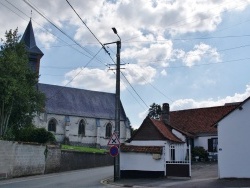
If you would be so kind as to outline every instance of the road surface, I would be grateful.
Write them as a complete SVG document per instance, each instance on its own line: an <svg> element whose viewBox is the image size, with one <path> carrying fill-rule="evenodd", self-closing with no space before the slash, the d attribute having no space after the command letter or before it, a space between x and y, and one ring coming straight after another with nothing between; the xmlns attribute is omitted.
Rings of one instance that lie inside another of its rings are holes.
<svg viewBox="0 0 250 188"><path fill-rule="evenodd" d="M113 166L108 166L110 167L105 167L95 168L80 170L57 173L42 175L33 176L3 180L0 181L0 188L68 188L73 187L71 188L96 187L104 188L108 186L106 186L101 184L100 181L103 179L113 176Z"/></svg>

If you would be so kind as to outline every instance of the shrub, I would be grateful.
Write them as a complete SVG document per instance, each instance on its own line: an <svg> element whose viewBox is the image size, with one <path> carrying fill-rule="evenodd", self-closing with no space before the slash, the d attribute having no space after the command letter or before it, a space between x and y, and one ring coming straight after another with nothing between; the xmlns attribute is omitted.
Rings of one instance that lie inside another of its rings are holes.
<svg viewBox="0 0 250 188"><path fill-rule="evenodd" d="M192 151L192 158L196 157L194 156L199 156L200 160L202 158L205 160L209 159L208 158L208 153L203 147L199 146L200 147L197 146L193 148Z"/></svg>
<svg viewBox="0 0 250 188"><path fill-rule="evenodd" d="M20 133L17 139L18 141L29 142L45 143L50 142L55 142L55 138L53 134L50 132L49 132L44 128L39 128L30 127L22 129L21 129L19 133Z"/></svg>

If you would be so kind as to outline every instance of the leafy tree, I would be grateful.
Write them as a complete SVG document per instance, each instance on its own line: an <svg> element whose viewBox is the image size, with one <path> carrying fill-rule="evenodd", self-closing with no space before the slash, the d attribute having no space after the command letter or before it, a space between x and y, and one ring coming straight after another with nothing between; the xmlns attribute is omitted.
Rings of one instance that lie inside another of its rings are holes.
<svg viewBox="0 0 250 188"><path fill-rule="evenodd" d="M153 103L154 104L150 105L148 116L151 118L155 119L159 119L161 114L162 110L161 106L159 104Z"/></svg>
<svg viewBox="0 0 250 188"><path fill-rule="evenodd" d="M21 128L31 124L33 118L36 112L40 111L44 105L45 98L43 94L38 91L36 87L38 77L37 73L34 73L29 66L28 55L25 48L24 44L19 42L18 29L6 31L5 36L5 40L1 39L2 43L0 53L0 120L0 138L5 137L12 134L12 137L18 134L18 132Z"/></svg>

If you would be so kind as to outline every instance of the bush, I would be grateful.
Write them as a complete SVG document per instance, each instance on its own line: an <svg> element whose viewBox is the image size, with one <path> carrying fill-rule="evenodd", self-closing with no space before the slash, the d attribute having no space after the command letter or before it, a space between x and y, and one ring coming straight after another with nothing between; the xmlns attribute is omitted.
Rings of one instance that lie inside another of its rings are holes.
<svg viewBox="0 0 250 188"><path fill-rule="evenodd" d="M18 138L17 139L16 137L17 141L29 142L46 143L50 142L54 142L56 141L54 135L50 132L49 132L44 128L39 128L29 127L20 130Z"/></svg>
<svg viewBox="0 0 250 188"><path fill-rule="evenodd" d="M196 157L194 156L199 156L199 159L203 158L205 160L209 159L208 158L208 153L203 147L199 146L200 147L197 146L193 148L191 152L192 154L192 158Z"/></svg>

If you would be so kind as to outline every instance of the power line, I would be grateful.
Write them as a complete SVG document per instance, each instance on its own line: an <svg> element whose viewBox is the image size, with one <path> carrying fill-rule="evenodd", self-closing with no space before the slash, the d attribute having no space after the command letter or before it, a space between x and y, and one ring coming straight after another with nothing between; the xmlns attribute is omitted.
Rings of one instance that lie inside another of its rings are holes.
<svg viewBox="0 0 250 188"><path fill-rule="evenodd" d="M126 77L123 73L122 71L121 73L130 86L136 94L148 109L149 107L145 102L140 96L138 93L133 87Z"/></svg>
<svg viewBox="0 0 250 188"><path fill-rule="evenodd" d="M81 45L75 40L71 37L65 32L61 29L49 19L44 15L34 6L30 4L27 0L23 0L25 3L33 9L40 15L45 19L57 29L71 40L86 52L88 53L89 55L83 54L87 57L90 58L93 56L91 52L87 49ZM88 56L90 55L91 55L92 56Z"/></svg>
<svg viewBox="0 0 250 188"><path fill-rule="evenodd" d="M87 25L82 19L73 7L69 2L68 0L66 0L66 1L75 13L82 22L87 28L94 37L99 43L107 53L108 53L108 52L105 47L95 35Z"/></svg>
<svg viewBox="0 0 250 188"><path fill-rule="evenodd" d="M95 35L87 25L82 19L73 7L69 2L70 1L66 0L69 5L73 10L78 17L87 28L99 43L105 51L109 56L114 63L115 65L115 62L112 57L111 57L109 53L106 49L105 47ZM139 95L127 79L124 74L122 74L126 80L129 84L130 86L141 100L142 100L144 104L148 107L146 103L144 101Z"/></svg>
<svg viewBox="0 0 250 188"><path fill-rule="evenodd" d="M87 64L82 68L81 69L71 80L67 82L68 83L63 86L65 87L69 84L81 73L83 69L87 67L90 62L98 55L102 48L87 62ZM54 93L54 96L53 94L50 98L46 99L49 100L56 96L57 94L61 92L64 88L61 88L61 89Z"/></svg>

